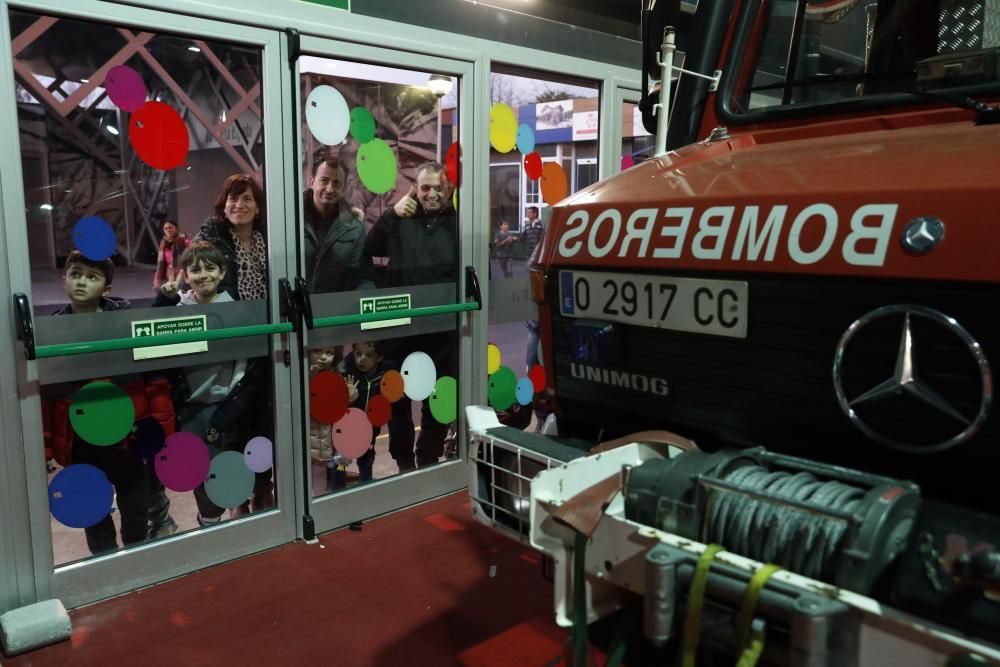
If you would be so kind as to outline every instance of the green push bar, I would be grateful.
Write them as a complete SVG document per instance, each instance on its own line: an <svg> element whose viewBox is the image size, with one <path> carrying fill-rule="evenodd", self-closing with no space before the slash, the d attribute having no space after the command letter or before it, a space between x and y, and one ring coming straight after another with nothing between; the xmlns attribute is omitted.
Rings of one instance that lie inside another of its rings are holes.
<svg viewBox="0 0 1000 667"><path fill-rule="evenodd" d="M85 342L39 346L35 348L35 354L38 359L142 348L185 343L221 340L288 333L293 332L293 324L289 322L281 323L254 325L213 330L152 336L120 338Z"/></svg>
<svg viewBox="0 0 1000 667"><path fill-rule="evenodd" d="M477 302L464 302L444 305L420 307L403 310L398 310L375 314L356 314L316 318L312 321L314 329L342 326L371 322L408 318L415 318L472 311L481 309L481 304Z"/></svg>

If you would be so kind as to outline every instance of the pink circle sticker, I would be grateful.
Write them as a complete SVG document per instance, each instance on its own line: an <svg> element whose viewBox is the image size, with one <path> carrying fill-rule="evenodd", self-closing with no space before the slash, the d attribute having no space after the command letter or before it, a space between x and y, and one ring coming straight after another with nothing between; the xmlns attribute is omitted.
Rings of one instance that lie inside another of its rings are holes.
<svg viewBox="0 0 1000 667"><path fill-rule="evenodd" d="M145 84L140 74L132 68L124 65L120 65L109 69L105 79L104 86L111 101L123 111L133 112L141 108L145 102L148 92Z"/></svg>
<svg viewBox="0 0 1000 667"><path fill-rule="evenodd" d="M358 408L350 408L345 416L332 426L332 441L335 448L342 456L353 459L358 458L368 450L371 445L372 435L372 426L365 411Z"/></svg>
<svg viewBox="0 0 1000 667"><path fill-rule="evenodd" d="M192 491L205 481L210 468L210 455L207 447L200 437L192 433L178 432L167 437L165 447L157 453L154 459L155 472L163 485L170 490L178 492Z"/></svg>

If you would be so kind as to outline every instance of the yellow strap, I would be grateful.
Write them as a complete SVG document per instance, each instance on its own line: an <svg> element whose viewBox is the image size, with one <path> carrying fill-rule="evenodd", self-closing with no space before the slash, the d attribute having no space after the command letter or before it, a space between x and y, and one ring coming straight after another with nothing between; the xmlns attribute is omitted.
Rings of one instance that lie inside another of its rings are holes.
<svg viewBox="0 0 1000 667"><path fill-rule="evenodd" d="M757 635L756 632L754 636L751 640L749 645L745 648L738 661L736 667L755 667L762 653L764 645L764 639L763 634Z"/></svg>
<svg viewBox="0 0 1000 667"><path fill-rule="evenodd" d="M707 546L698 561L690 584L684 629L682 653L682 667L694 667L700 630L701 615L708 572L712 562L718 553L725 551L723 546L715 544Z"/></svg>
<svg viewBox="0 0 1000 667"><path fill-rule="evenodd" d="M739 646L749 652L750 630L755 606L761 593L767 582L781 567L775 564L765 564L758 569L751 578L741 604L739 615ZM761 649L763 644L763 637L760 638ZM742 658L740 664L742 665Z"/></svg>

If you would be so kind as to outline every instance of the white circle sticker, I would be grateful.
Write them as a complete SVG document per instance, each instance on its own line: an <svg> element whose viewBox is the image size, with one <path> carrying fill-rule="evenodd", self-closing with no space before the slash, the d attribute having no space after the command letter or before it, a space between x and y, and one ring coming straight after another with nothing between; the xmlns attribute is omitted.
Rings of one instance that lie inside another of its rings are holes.
<svg viewBox="0 0 1000 667"><path fill-rule="evenodd" d="M326 85L321 85L312 90L305 103L305 116L310 131L317 140L326 145L338 145L344 142L350 127L350 113L347 102L341 93L333 87Z"/></svg>
<svg viewBox="0 0 1000 667"><path fill-rule="evenodd" d="M424 401L434 390L437 379L436 367L430 356L423 352L413 352L407 356L402 365L400 371L404 380L404 393L412 400Z"/></svg>

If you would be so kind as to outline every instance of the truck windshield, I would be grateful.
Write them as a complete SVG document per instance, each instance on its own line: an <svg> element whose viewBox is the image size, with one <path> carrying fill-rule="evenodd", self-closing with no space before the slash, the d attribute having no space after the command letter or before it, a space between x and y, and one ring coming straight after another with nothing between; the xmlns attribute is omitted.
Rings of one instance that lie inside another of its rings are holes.
<svg viewBox="0 0 1000 667"><path fill-rule="evenodd" d="M727 111L734 115L759 115L780 109L828 105L917 90L940 90L989 84L997 81L1000 44L1000 2L993 0L765 0L754 2L744 15L736 56L729 61L733 67L726 93Z"/></svg>

